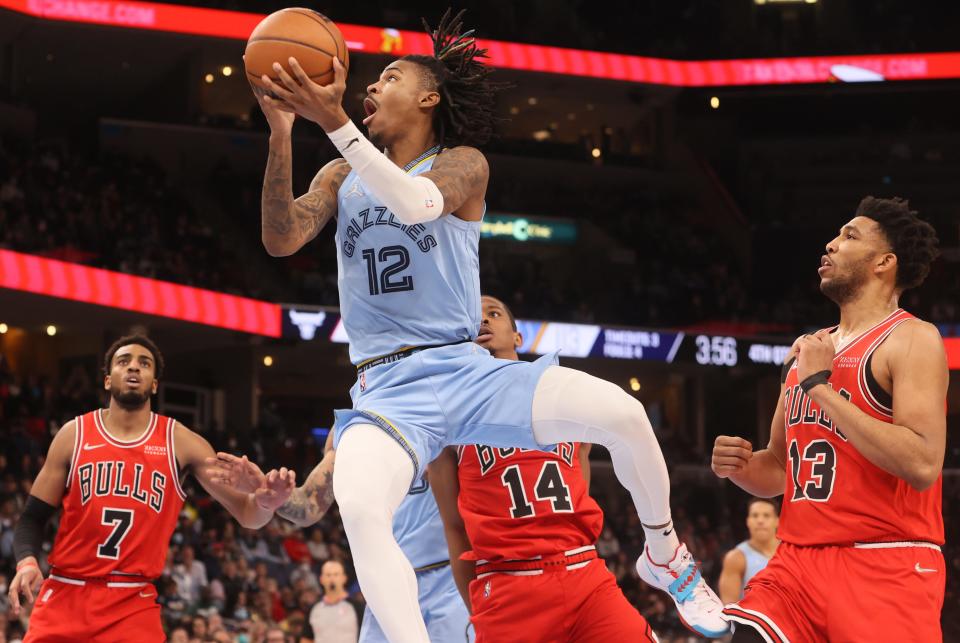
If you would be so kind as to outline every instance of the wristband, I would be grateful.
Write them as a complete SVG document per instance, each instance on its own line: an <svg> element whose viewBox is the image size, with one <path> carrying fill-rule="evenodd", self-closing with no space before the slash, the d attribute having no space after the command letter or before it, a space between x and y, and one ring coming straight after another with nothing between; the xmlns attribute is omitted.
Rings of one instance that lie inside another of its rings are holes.
<svg viewBox="0 0 960 643"><path fill-rule="evenodd" d="M815 387L822 384L827 384L832 371L828 370L824 370L813 374L804 379L800 384L800 386L804 393L809 393L810 390Z"/></svg>
<svg viewBox="0 0 960 643"><path fill-rule="evenodd" d="M29 567L34 567L39 569L39 565L35 562L28 560L24 560L17 563L16 567L16 571L18 572L23 569Z"/></svg>

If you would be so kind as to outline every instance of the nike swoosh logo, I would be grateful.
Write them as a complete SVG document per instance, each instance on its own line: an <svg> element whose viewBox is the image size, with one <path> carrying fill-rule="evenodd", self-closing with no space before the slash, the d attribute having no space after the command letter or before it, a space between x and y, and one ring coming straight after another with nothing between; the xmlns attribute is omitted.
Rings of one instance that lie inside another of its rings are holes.
<svg viewBox="0 0 960 643"><path fill-rule="evenodd" d="M154 594L147 592L148 593L141 592L140 591L139 596L145 598L153 598Z"/></svg>
<svg viewBox="0 0 960 643"><path fill-rule="evenodd" d="M93 445L88 444L84 444L83 450L87 451L92 450L106 446L105 444Z"/></svg>
<svg viewBox="0 0 960 643"><path fill-rule="evenodd" d="M916 563L915 567L915 571L919 573L934 573L938 571L939 570L933 569L922 568L919 563Z"/></svg>
<svg viewBox="0 0 960 643"><path fill-rule="evenodd" d="M348 142L348 143L345 149L345 150L350 148L353 144L358 142L359 140L359 138L355 138Z"/></svg>
<svg viewBox="0 0 960 643"><path fill-rule="evenodd" d="M673 528L670 529L665 531L661 534L665 537L668 536L673 532Z"/></svg>

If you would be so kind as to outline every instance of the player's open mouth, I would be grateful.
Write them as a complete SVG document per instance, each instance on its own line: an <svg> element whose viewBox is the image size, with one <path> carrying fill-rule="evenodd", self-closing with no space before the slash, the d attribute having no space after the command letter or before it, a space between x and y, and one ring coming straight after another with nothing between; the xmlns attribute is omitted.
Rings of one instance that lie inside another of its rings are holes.
<svg viewBox="0 0 960 643"><path fill-rule="evenodd" d="M361 123L364 125L368 125L373 118L379 107L375 100L367 96L363 102L363 106L366 116Z"/></svg>
<svg viewBox="0 0 960 643"><path fill-rule="evenodd" d="M140 378L134 377L129 377L124 381L128 384L133 385L139 385L141 382Z"/></svg>
<svg viewBox="0 0 960 643"><path fill-rule="evenodd" d="M821 257L821 264L818 270L818 274L822 276L826 272L834 266L832 264L826 255Z"/></svg>
<svg viewBox="0 0 960 643"><path fill-rule="evenodd" d="M490 341L494 336L492 332L486 329L481 329L477 336L476 343L484 343Z"/></svg>

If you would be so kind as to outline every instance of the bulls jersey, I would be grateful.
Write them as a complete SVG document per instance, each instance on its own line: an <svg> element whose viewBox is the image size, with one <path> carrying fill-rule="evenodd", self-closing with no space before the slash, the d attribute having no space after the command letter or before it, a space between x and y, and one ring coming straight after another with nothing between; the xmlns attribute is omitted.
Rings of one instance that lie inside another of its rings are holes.
<svg viewBox="0 0 960 643"><path fill-rule="evenodd" d="M603 512L587 492L578 457L580 445L573 443L559 443L552 452L513 448L498 448L476 445L458 447L459 508L476 559L490 561L500 559L524 559L555 554L594 544L599 536L603 522Z"/></svg>
<svg viewBox="0 0 960 643"><path fill-rule="evenodd" d="M139 438L124 442L109 435L104 426L102 411L98 410L76 418L76 435L59 528L49 561L56 573L75 578L97 578L117 574L154 578L160 576L163 570L169 541L183 505L184 495L179 483L174 446L174 420L151 413L148 425Z"/></svg>
<svg viewBox="0 0 960 643"><path fill-rule="evenodd" d="M819 406L801 390L795 361L786 375L784 398L787 460L786 485L778 535L782 540L797 545L847 545L859 542L922 541L940 544L945 542L941 502L942 476L927 491L916 491L907 482L882 470L863 457ZM878 386L871 369L873 353L898 326L915 317L902 310L898 310L836 352L828 385L871 417L890 424L893 420L893 401L891 395Z"/></svg>

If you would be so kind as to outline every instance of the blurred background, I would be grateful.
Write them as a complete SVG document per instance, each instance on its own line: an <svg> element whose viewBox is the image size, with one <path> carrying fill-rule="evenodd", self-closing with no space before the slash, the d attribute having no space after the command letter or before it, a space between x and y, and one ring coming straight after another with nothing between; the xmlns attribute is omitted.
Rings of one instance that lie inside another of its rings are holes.
<svg viewBox="0 0 960 643"><path fill-rule="evenodd" d="M824 247L866 194L904 197L938 229L942 253L926 283L900 301L908 311L939 325L954 370L960 367L960 54L955 52L960 6L896 1L802 0L466 1L457 4L486 40L499 77L513 85L498 101L503 123L489 148L491 178L481 250L481 288L507 302L522 321L525 358L560 348L564 363L614 381L646 404L672 471L676 525L714 582L724 553L745 537L746 494L710 473L709 452L716 434L735 434L765 445L778 392L779 363L796 334L835 323L837 309L819 293L816 270ZM280 2L200 1L171 5L107 0L0 0L0 533L0 587L12 579L12 529L53 435L64 422L103 403L101 356L111 340L134 329L151 334L166 355L167 374L154 406L200 432L218 448L249 454L266 467L293 466L302 480L318 461L335 409L345 407L354 377L337 308L335 249L330 228L294 257L273 260L260 245L259 198L267 145L266 125L247 86L240 56L251 28ZM262 641L274 625L288 641L299 641L306 616L321 594L318 571L327 559L345 560L353 599L363 605L336 510L311 530L295 530L281 521L260 532L246 532L192 486L159 588L166 625L180 639ZM321 3L309 5L339 22L352 53L345 108L357 117L366 86L394 56L424 51L421 16L436 24L442 11L435 2ZM643 535L601 449L596 449L592 490L607 514L601 550L628 596L666 642L688 639L665 597L646 590L632 569ZM943 615L945 640L960 641L958 600L960 443L949 437L944 482L949 590ZM295 191L300 193L335 150L316 125L299 121L294 130ZM955 379L949 390L948 435L959 428L960 388ZM0 628L0 640L20 638L24 623L8 618Z"/></svg>

